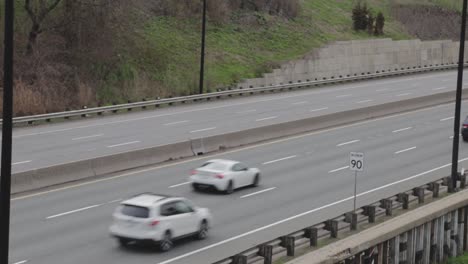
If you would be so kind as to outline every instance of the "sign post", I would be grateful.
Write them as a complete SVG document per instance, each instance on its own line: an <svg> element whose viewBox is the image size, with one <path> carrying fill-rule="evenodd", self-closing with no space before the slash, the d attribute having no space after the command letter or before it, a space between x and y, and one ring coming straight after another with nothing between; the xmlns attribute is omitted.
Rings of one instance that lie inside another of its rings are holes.
<svg viewBox="0 0 468 264"><path fill-rule="evenodd" d="M350 164L349 166L350 170L355 172L354 174L355 178L354 185L354 207L353 212L357 211L356 210L357 187L357 172L359 171L363 171L364 165L364 153L356 152L351 152L350 155Z"/></svg>

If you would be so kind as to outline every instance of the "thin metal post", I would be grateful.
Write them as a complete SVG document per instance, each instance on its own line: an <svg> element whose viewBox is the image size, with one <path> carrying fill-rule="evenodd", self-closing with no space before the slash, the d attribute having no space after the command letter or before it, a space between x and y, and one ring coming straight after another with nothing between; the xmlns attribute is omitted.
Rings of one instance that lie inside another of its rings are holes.
<svg viewBox="0 0 468 264"><path fill-rule="evenodd" d="M11 176L12 133L13 98L13 44L14 22L14 0L5 0L5 20L4 43L4 70L3 97L2 144L0 194L0 263L9 263L9 239L10 217Z"/></svg>
<svg viewBox="0 0 468 264"><path fill-rule="evenodd" d="M451 182L449 186L449 191L453 193L456 189L456 185L458 176L457 169L458 171L458 162L460 123L461 99L462 93L463 76L464 58L466 25L467 15L467 4L468 0L464 0L463 3L462 16L462 20L460 41L458 73L457 84L455 113L453 146L452 159L451 178Z"/></svg>
<svg viewBox="0 0 468 264"><path fill-rule="evenodd" d="M200 68L199 88L199 94L203 94L204 77L204 73L205 53L205 45L206 25L206 0L203 0L202 23L202 32L201 49Z"/></svg>
<svg viewBox="0 0 468 264"><path fill-rule="evenodd" d="M356 210L356 206L357 190L357 171L355 171L355 177L354 192L354 207L353 211L355 214Z"/></svg>

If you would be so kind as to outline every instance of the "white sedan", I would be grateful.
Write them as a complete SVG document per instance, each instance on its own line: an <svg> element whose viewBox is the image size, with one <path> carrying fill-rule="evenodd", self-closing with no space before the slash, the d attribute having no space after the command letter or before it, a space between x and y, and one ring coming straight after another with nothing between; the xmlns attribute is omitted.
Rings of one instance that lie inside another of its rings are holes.
<svg viewBox="0 0 468 264"><path fill-rule="evenodd" d="M190 176L190 180L195 191L196 190L207 188L214 188L219 191L223 191L228 194L232 193L237 188L248 186L258 186L260 179L260 171L256 168L249 168L245 165L239 162L235 161L220 159L216 159L212 160L209 160L200 167L192 171L192 175Z"/></svg>

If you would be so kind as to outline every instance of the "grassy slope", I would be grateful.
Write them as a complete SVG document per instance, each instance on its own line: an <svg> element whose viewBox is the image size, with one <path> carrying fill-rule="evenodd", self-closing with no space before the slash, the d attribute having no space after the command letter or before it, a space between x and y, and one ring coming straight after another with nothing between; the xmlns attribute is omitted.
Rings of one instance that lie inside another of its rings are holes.
<svg viewBox="0 0 468 264"><path fill-rule="evenodd" d="M351 31L351 10L353 6L352 0L302 0L302 8L300 16L293 20L286 21L263 14L257 14L259 20L268 25L254 28L232 24L217 26L209 23L207 31L206 66L206 87L210 90L231 84L245 78L251 78L259 76L281 62L299 58L312 49L323 45L330 41L371 38L365 33L358 33ZM129 61L134 67L149 73L153 80L161 82L164 86L173 88L176 94L192 92L196 91L198 84L198 67L200 38L200 21L195 21L156 17L150 21L144 30L140 32L138 52L129 55ZM396 39L410 38L399 23L391 19L386 1L380 0L369 0L369 5L375 12L382 11L386 16L385 37Z"/></svg>

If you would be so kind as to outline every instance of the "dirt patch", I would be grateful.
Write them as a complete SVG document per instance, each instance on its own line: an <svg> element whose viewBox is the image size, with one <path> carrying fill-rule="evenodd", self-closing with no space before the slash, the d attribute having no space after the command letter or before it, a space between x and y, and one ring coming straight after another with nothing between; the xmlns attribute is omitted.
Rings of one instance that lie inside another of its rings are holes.
<svg viewBox="0 0 468 264"><path fill-rule="evenodd" d="M459 13L455 11L446 9L436 6L410 5L404 5L396 4L391 8L392 15L395 19L402 23L410 34L422 40L436 40L445 39L458 40L460 33L461 17Z"/></svg>

